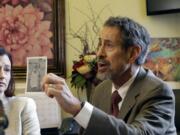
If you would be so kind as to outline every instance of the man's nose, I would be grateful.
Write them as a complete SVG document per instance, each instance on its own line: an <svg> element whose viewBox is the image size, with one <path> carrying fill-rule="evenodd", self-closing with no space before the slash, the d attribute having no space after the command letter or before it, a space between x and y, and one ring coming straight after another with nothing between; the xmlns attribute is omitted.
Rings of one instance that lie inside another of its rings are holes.
<svg viewBox="0 0 180 135"><path fill-rule="evenodd" d="M99 57L103 57L102 56L104 57L106 54L105 50L103 45L101 45L98 49L96 54L98 58Z"/></svg>

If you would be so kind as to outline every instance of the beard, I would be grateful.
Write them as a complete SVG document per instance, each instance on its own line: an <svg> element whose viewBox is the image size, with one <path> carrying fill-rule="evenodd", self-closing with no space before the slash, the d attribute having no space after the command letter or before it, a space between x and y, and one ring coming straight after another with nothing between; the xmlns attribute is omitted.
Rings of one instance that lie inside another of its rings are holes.
<svg viewBox="0 0 180 135"><path fill-rule="evenodd" d="M106 72L107 73L100 73L98 72L96 76L97 78L103 81L104 80L111 79L111 75L110 74Z"/></svg>
<svg viewBox="0 0 180 135"><path fill-rule="evenodd" d="M114 81L115 81L121 78L124 73L126 73L126 72L128 69L130 65L126 63L123 63L123 61L121 65L121 63L118 65L116 65L116 68L114 68L112 67L112 63L111 63L108 61L102 58L98 58L98 66L100 66L100 70L97 72L96 77L101 80L104 81L102 80L106 80L108 79ZM105 67L106 71L104 70L103 72L103 68L101 67Z"/></svg>
<svg viewBox="0 0 180 135"><path fill-rule="evenodd" d="M104 81L102 80L107 80L108 79L113 81L113 82L120 79L120 78L124 76L125 78L125 73L126 75L129 69L129 66L125 65L127 66L124 66L120 68L119 69L114 71L114 70L109 67L109 69L107 71L103 72L97 72L96 77L101 80Z"/></svg>
<svg viewBox="0 0 180 135"><path fill-rule="evenodd" d="M103 81L103 80L107 80L108 79L113 81L114 80L119 79L116 77L120 76L118 75L123 73L121 71L117 73L118 72L114 72L111 70L101 73L99 71L96 75L97 78Z"/></svg>

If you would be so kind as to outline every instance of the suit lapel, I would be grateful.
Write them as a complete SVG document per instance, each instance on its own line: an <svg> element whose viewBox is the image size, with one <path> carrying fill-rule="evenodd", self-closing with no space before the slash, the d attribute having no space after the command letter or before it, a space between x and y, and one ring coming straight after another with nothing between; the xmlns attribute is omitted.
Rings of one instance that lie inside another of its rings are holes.
<svg viewBox="0 0 180 135"><path fill-rule="evenodd" d="M107 108L105 108L105 111L108 113L110 113L111 103L111 95L112 91L111 93L112 89L111 91L112 88L112 84L110 90L109 88L107 89L108 93L106 96L105 102L106 101L107 101L106 105L107 103ZM108 90L109 90L109 91L108 92Z"/></svg>
<svg viewBox="0 0 180 135"><path fill-rule="evenodd" d="M139 89L137 88L132 88L132 89L128 91L126 97L125 97L120 110L119 117L123 119L125 118L128 113L134 105L136 102L136 97L137 97L139 93Z"/></svg>
<svg viewBox="0 0 180 135"><path fill-rule="evenodd" d="M111 96L112 86L112 82L110 80L106 80L102 86L100 90L101 92L100 96L98 96L96 100L99 102L97 103L95 102L94 104L99 108L105 112L108 113L110 112Z"/></svg>
<svg viewBox="0 0 180 135"><path fill-rule="evenodd" d="M140 80L144 78L146 74L146 71L142 68L140 68L140 70L136 78L133 83L130 87L126 95L126 97L125 97L121 107L120 112L118 116L120 118L125 119L125 118L128 113L132 108L136 102L136 99L140 92L140 87L141 89L140 85L140 83L141 85Z"/></svg>

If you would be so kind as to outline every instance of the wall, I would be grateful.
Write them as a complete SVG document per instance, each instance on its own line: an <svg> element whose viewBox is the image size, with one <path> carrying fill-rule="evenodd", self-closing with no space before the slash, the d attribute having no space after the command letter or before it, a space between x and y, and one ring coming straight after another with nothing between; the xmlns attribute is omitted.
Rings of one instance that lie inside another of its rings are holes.
<svg viewBox="0 0 180 135"><path fill-rule="evenodd" d="M77 30L87 19L82 13L89 15L91 14L89 7L90 3L91 4L95 12L99 13L104 7L103 14L101 14L102 20L102 22L106 19L111 15L118 16L118 15L122 16L126 16L131 18L135 20L145 26L149 31L152 37L180 37L180 26L179 28L180 20L180 13L174 14L165 15L151 16L147 16L146 13L146 7L145 0L125 0L127 1L121 0L88 0L65 0L66 2L66 32L69 33L69 29ZM66 42L67 40L66 49L66 57L67 71L67 75L68 79L71 74L72 61L77 58L78 58L79 53L70 46L72 45L75 47L80 49L80 44L77 40L69 39L67 34L66 38L67 36ZM17 86L18 88L17 93L25 88L25 83L23 82L17 82ZM74 89L73 92L76 96L76 92ZM70 82L69 78L67 81Z"/></svg>

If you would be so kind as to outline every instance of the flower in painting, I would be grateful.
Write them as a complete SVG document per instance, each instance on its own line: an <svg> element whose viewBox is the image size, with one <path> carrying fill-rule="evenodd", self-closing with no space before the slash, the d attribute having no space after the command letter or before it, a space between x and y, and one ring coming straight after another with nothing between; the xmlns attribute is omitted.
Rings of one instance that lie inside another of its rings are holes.
<svg viewBox="0 0 180 135"><path fill-rule="evenodd" d="M26 64L26 57L31 56L46 56L50 59L53 57L52 50L51 50L53 46L51 41L50 39L52 36L52 32L48 29L50 29L50 21L43 21L44 14L38 10L39 9L33 7L32 4L28 4L25 8L20 5L15 7L8 5L0 8L0 45L10 52L11 53L13 57L13 61L16 65L17 66L21 66Z"/></svg>
<svg viewBox="0 0 180 135"><path fill-rule="evenodd" d="M28 3L30 1L28 0L2 0L2 2L0 3L4 4L11 3L12 5L16 5L20 3L21 2Z"/></svg>

